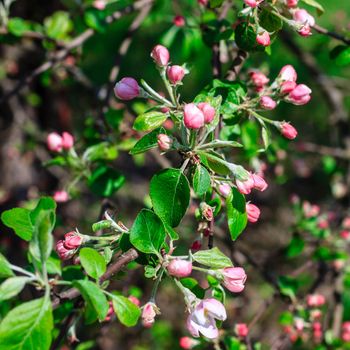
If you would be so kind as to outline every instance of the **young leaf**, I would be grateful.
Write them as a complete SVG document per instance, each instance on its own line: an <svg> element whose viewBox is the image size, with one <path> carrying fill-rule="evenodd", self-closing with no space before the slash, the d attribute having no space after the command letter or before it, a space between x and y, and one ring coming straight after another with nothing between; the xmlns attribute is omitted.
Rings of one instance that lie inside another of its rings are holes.
<svg viewBox="0 0 350 350"><path fill-rule="evenodd" d="M105 272L106 270L106 263L104 258L95 250L91 248L82 248L79 253L79 257L81 262L81 264L88 275L93 278L96 279L100 278Z"/></svg>
<svg viewBox="0 0 350 350"><path fill-rule="evenodd" d="M0 286L0 302L6 300L7 300L15 296L22 291L22 290L27 282L31 278L22 276L15 276L17 277L13 277L9 278L3 282Z"/></svg>
<svg viewBox="0 0 350 350"><path fill-rule="evenodd" d="M18 236L24 240L30 241L33 231L33 227L32 222L30 216L31 211L27 209L21 208L15 208L2 212L1 219L5 225L13 229Z"/></svg>
<svg viewBox="0 0 350 350"><path fill-rule="evenodd" d="M155 129L159 127L164 123L167 118L167 115L161 112L157 111L153 111L139 115L134 122L133 129L139 131L150 131Z"/></svg>
<svg viewBox="0 0 350 350"><path fill-rule="evenodd" d="M141 312L140 308L133 303L127 298L123 296L117 295L113 295L112 297L111 295L113 306L114 312L115 312L120 322L124 325L128 327L131 327L136 325L139 318L141 314Z"/></svg>
<svg viewBox="0 0 350 350"><path fill-rule="evenodd" d="M226 205L228 224L229 230L233 241L237 239L242 232L246 226L247 222L247 215L245 207L246 203L244 195L239 192L236 188L232 188L230 195L226 198Z"/></svg>
<svg viewBox="0 0 350 350"><path fill-rule="evenodd" d="M324 9L323 7L318 1L314 0L301 0L308 5L312 6L312 7L316 8L317 11L319 15L323 14L325 10Z"/></svg>
<svg viewBox="0 0 350 350"><path fill-rule="evenodd" d="M105 295L99 287L94 283L88 280L78 280L73 282L74 287L78 289L81 293L88 306L92 312L96 314L100 321L103 321L107 315L109 306L107 299Z"/></svg>
<svg viewBox="0 0 350 350"><path fill-rule="evenodd" d="M152 253L157 254L164 243L166 235L165 231L164 226L160 218L152 211L147 209L143 209L138 215L130 231L130 242L140 251L144 253Z"/></svg>
<svg viewBox="0 0 350 350"><path fill-rule="evenodd" d="M39 299L33 300L22 304L16 307L9 312L2 321L0 325L0 350L48 350L51 343L51 332L53 328L53 319L52 315L51 304L48 298L44 297Z"/></svg>
<svg viewBox="0 0 350 350"><path fill-rule="evenodd" d="M178 226L186 211L189 205L190 197L190 187L187 179L179 169L170 168L161 171L152 177L150 185L150 195L154 210L163 221L167 222L170 226L174 227Z"/></svg>
<svg viewBox="0 0 350 350"><path fill-rule="evenodd" d="M0 278L5 278L9 277L14 276L14 275L11 269L10 264L4 256L0 253Z"/></svg>
<svg viewBox="0 0 350 350"><path fill-rule="evenodd" d="M203 195L207 192L210 187L211 183L210 175L206 168L201 165L197 165L193 176L193 188L195 192L198 196L202 196Z"/></svg>
<svg viewBox="0 0 350 350"><path fill-rule="evenodd" d="M158 141L157 136L160 134L166 134L166 133L165 129L161 127L156 129L142 137L134 146L129 153L133 155L145 152L149 150L158 146Z"/></svg>
<svg viewBox="0 0 350 350"><path fill-rule="evenodd" d="M218 269L227 267L232 266L232 261L216 247L213 248L209 250L203 250L199 251L194 254L193 255L193 259L200 264L208 266L214 269Z"/></svg>
<svg viewBox="0 0 350 350"><path fill-rule="evenodd" d="M179 234L168 224L164 222L163 222L165 229L166 233L169 235L172 240L178 240L179 238Z"/></svg>

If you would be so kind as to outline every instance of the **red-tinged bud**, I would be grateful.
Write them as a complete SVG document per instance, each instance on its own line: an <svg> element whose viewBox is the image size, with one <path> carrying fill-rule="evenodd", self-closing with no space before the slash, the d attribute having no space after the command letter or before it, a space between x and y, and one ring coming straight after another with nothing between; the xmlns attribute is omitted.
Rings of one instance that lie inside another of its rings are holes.
<svg viewBox="0 0 350 350"><path fill-rule="evenodd" d="M250 77L250 78L254 86L260 88L265 86L269 81L269 80L266 75L258 71L253 71L249 73Z"/></svg>
<svg viewBox="0 0 350 350"><path fill-rule="evenodd" d="M191 104L186 104L184 108L184 123L187 128L192 129L198 129L204 126L205 120L204 115L200 109L193 103L189 103Z"/></svg>
<svg viewBox="0 0 350 350"><path fill-rule="evenodd" d="M318 228L322 229L326 229L329 228L329 223L327 219L325 218L321 218L317 225L318 227Z"/></svg>
<svg viewBox="0 0 350 350"><path fill-rule="evenodd" d="M168 273L173 276L179 278L183 278L189 276L192 272L192 262L190 261L179 259L173 259L175 260L171 260L167 268Z"/></svg>
<svg viewBox="0 0 350 350"><path fill-rule="evenodd" d="M260 3L264 1L265 0L244 0L244 3L248 6L253 8L257 7Z"/></svg>
<svg viewBox="0 0 350 350"><path fill-rule="evenodd" d="M113 305L111 301L109 301L109 308L106 316L104 320L104 321L109 322L114 314L114 312Z"/></svg>
<svg viewBox="0 0 350 350"><path fill-rule="evenodd" d="M277 105L276 101L274 101L271 97L267 96L262 96L259 101L260 105L263 109L270 110L271 110L275 109Z"/></svg>
<svg viewBox="0 0 350 350"><path fill-rule="evenodd" d="M286 99L289 102L295 105L303 105L309 102L311 98L310 94L312 93L312 90L307 86L303 84L299 84L290 92Z"/></svg>
<svg viewBox="0 0 350 350"><path fill-rule="evenodd" d="M172 148L173 141L168 135L164 134L159 134L157 137L157 141L159 149L162 151L167 151Z"/></svg>
<svg viewBox="0 0 350 350"><path fill-rule="evenodd" d="M266 31L261 32L263 33L258 34L256 38L256 42L260 45L265 46L265 47L270 45L271 41L269 33Z"/></svg>
<svg viewBox="0 0 350 350"><path fill-rule="evenodd" d="M311 27L308 25L304 25L298 30L298 34L303 37L307 37L312 35Z"/></svg>
<svg viewBox="0 0 350 350"><path fill-rule="evenodd" d="M200 344L200 342L199 341L189 337L181 337L179 341L179 344L182 349L189 350Z"/></svg>
<svg viewBox="0 0 350 350"><path fill-rule="evenodd" d="M308 13L305 9L298 9L294 12L293 17L294 21L295 21L298 23L305 25L314 26L315 24L315 20L313 16Z"/></svg>
<svg viewBox="0 0 350 350"><path fill-rule="evenodd" d="M132 302L132 303L139 307L141 304L140 300L136 297L131 295L127 298Z"/></svg>
<svg viewBox="0 0 350 350"><path fill-rule="evenodd" d="M316 217L320 212L320 207L317 205L313 205L309 202L308 201L304 201L302 205L303 213L306 218Z"/></svg>
<svg viewBox="0 0 350 350"><path fill-rule="evenodd" d="M163 127L168 130L172 130L174 127L174 123L171 119L167 119L163 124Z"/></svg>
<svg viewBox="0 0 350 350"><path fill-rule="evenodd" d="M155 321L155 318L158 313L159 315L159 310L157 306L152 302L149 302L143 306L142 315L141 314L142 322L142 323L145 328L149 328L152 327Z"/></svg>
<svg viewBox="0 0 350 350"><path fill-rule="evenodd" d="M254 181L253 177L250 175L248 179L245 181L236 180L236 184L237 188L238 189L240 193L245 194L249 194L254 187L255 184Z"/></svg>
<svg viewBox="0 0 350 350"><path fill-rule="evenodd" d="M305 324L304 320L300 318L296 318L294 321L294 324L295 328L299 333L303 331Z"/></svg>
<svg viewBox="0 0 350 350"><path fill-rule="evenodd" d="M197 251L201 249L202 245L202 242L199 240L195 240L192 244L190 249L193 251Z"/></svg>
<svg viewBox="0 0 350 350"><path fill-rule="evenodd" d="M63 190L64 191L55 191L54 196L53 194L53 199L58 203L60 203L67 202L69 198L69 196L67 192Z"/></svg>
<svg viewBox="0 0 350 350"><path fill-rule="evenodd" d="M158 45L154 47L151 53L151 56L157 65L161 67L167 66L168 62L169 62L170 56L169 52L167 48L161 45Z"/></svg>
<svg viewBox="0 0 350 350"><path fill-rule="evenodd" d="M202 102L198 104L198 107L202 112L204 116L204 120L206 124L208 124L212 122L214 118L216 113L215 108L210 105L210 104L206 102Z"/></svg>
<svg viewBox="0 0 350 350"><path fill-rule="evenodd" d="M283 67L282 68L279 74L279 79L283 81L292 81L296 82L297 78L297 74L293 66L291 65L287 65Z"/></svg>
<svg viewBox="0 0 350 350"><path fill-rule="evenodd" d="M316 320L321 318L322 316L322 311L318 309L314 309L310 311L310 317L312 320Z"/></svg>
<svg viewBox="0 0 350 350"><path fill-rule="evenodd" d="M70 249L76 249L81 246L81 245L83 242L83 238L74 231L72 231L70 232L65 234L64 239L64 244L65 248Z"/></svg>
<svg viewBox="0 0 350 350"><path fill-rule="evenodd" d="M64 246L64 242L63 240L59 240L56 244L56 249L55 249L61 260L69 260L74 254L74 250L68 249Z"/></svg>
<svg viewBox="0 0 350 350"><path fill-rule="evenodd" d="M240 267L228 267L226 268L225 268L221 271L223 276L223 285L230 291L236 293L243 291L245 282L246 282L247 276L244 269Z"/></svg>
<svg viewBox="0 0 350 350"><path fill-rule="evenodd" d="M265 191L268 186L267 182L265 181L263 177L255 173L251 175L251 176L254 182L254 189L258 190L262 192Z"/></svg>
<svg viewBox="0 0 350 350"><path fill-rule="evenodd" d="M296 82L292 81L283 81L280 87L280 93L283 94L287 94L294 90L297 85Z"/></svg>
<svg viewBox="0 0 350 350"><path fill-rule="evenodd" d="M200 211L203 217L208 221L212 221L214 216L213 209L213 208L206 203L204 202L203 201L200 205Z"/></svg>
<svg viewBox="0 0 350 350"><path fill-rule="evenodd" d="M350 333L350 321L347 321L343 323L342 326L342 330L343 332Z"/></svg>
<svg viewBox="0 0 350 350"><path fill-rule="evenodd" d="M243 323L239 323L235 325L235 333L236 333L238 337L243 338L247 337L249 330L247 324Z"/></svg>
<svg viewBox="0 0 350 350"><path fill-rule="evenodd" d="M280 123L280 130L282 135L286 138L291 140L295 139L298 133L296 129L289 123L285 122L281 122L283 123Z"/></svg>
<svg viewBox="0 0 350 350"><path fill-rule="evenodd" d="M114 92L117 98L121 99L122 100L131 100L139 96L140 94L140 88L136 80L130 77L124 77L126 78L122 78L119 82L117 82L114 88Z"/></svg>
<svg viewBox="0 0 350 350"><path fill-rule="evenodd" d="M71 134L67 132L63 132L62 137L62 145L63 149L67 150L67 151L71 149L74 145L74 138Z"/></svg>
<svg viewBox="0 0 350 350"><path fill-rule="evenodd" d="M47 146L50 151L55 152L61 152L63 148L62 142L62 138L58 133L54 132L52 133L50 133L47 137Z"/></svg>
<svg viewBox="0 0 350 350"><path fill-rule="evenodd" d="M298 1L300 0L285 0L286 6L289 8L293 8L297 6L298 5Z"/></svg>
<svg viewBox="0 0 350 350"><path fill-rule="evenodd" d="M348 230L342 230L340 233L340 237L345 240L349 240L350 238L350 231Z"/></svg>
<svg viewBox="0 0 350 350"><path fill-rule="evenodd" d="M320 294L312 294L307 296L307 305L310 307L319 307L324 305L326 301L324 296Z"/></svg>
<svg viewBox="0 0 350 350"><path fill-rule="evenodd" d="M173 20L174 25L178 27L182 27L185 26L185 18L183 16L179 15L178 15L174 17Z"/></svg>
<svg viewBox="0 0 350 350"><path fill-rule="evenodd" d="M178 65L172 65L174 66L169 66L167 70L167 75L170 82L175 85L181 82L184 76L185 76L185 72L184 68Z"/></svg>
<svg viewBox="0 0 350 350"><path fill-rule="evenodd" d="M203 6L206 6L208 4L208 0L197 0L199 2L197 3Z"/></svg>
<svg viewBox="0 0 350 350"><path fill-rule="evenodd" d="M219 187L219 191L222 196L226 198L227 197L228 197L231 192L231 186L227 184L220 184Z"/></svg>
<svg viewBox="0 0 350 350"><path fill-rule="evenodd" d="M255 205L251 203L247 203L246 206L247 217L249 222L253 223L257 222L260 216L260 209Z"/></svg>
<svg viewBox="0 0 350 350"><path fill-rule="evenodd" d="M342 222L342 227L345 229L350 229L350 217L346 217Z"/></svg>
<svg viewBox="0 0 350 350"><path fill-rule="evenodd" d="M350 332L343 332L341 335L342 340L345 342L350 342Z"/></svg>

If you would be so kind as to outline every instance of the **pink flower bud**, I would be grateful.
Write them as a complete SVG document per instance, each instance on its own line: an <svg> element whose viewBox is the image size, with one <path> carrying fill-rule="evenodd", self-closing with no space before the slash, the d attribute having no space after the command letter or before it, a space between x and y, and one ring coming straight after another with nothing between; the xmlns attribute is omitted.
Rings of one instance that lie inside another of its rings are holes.
<svg viewBox="0 0 350 350"><path fill-rule="evenodd" d="M289 65L283 66L279 74L279 78L283 81L294 81L294 83L297 79L297 74L293 66Z"/></svg>
<svg viewBox="0 0 350 350"><path fill-rule="evenodd" d="M77 249L83 242L83 238L74 231L72 231L70 232L65 234L63 243L65 248L73 250L73 249Z"/></svg>
<svg viewBox="0 0 350 350"><path fill-rule="evenodd" d="M292 8L297 6L298 2L298 0L286 0L285 3L286 1L286 5L288 8Z"/></svg>
<svg viewBox="0 0 350 350"><path fill-rule="evenodd" d="M342 230L340 233L340 237L345 240L349 240L350 238L350 231L348 230Z"/></svg>
<svg viewBox="0 0 350 350"><path fill-rule="evenodd" d="M52 133L50 133L47 137L47 146L50 151L55 152L61 152L63 148L62 143L62 138L58 133L54 132Z"/></svg>
<svg viewBox="0 0 350 350"><path fill-rule="evenodd" d="M68 193L65 191L55 191L54 196L53 194L53 199L58 203L62 203L68 201L69 197Z"/></svg>
<svg viewBox="0 0 350 350"><path fill-rule="evenodd" d="M263 177L255 173L251 175L251 176L254 182L254 189L261 191L265 191L268 186L267 182L265 181Z"/></svg>
<svg viewBox="0 0 350 350"><path fill-rule="evenodd" d="M185 26L185 19L184 17L180 15L176 15L173 19L173 21L174 25L178 27L182 27Z"/></svg>
<svg viewBox="0 0 350 350"><path fill-rule="evenodd" d="M214 216L213 212L213 208L206 203L204 202L203 201L200 205L200 211L203 217L208 221L212 221Z"/></svg>
<svg viewBox="0 0 350 350"><path fill-rule="evenodd" d="M235 332L239 338L244 338L248 335L249 331L247 324L243 323L239 323L235 325Z"/></svg>
<svg viewBox="0 0 350 350"><path fill-rule="evenodd" d="M132 303L139 307L141 303L140 302L140 301L137 297L130 295L128 298Z"/></svg>
<svg viewBox="0 0 350 350"><path fill-rule="evenodd" d="M251 203L246 203L246 207L247 217L249 222L253 223L257 222L260 216L260 209L255 205Z"/></svg>
<svg viewBox="0 0 350 350"><path fill-rule="evenodd" d="M298 23L306 25L311 26L311 27L315 25L315 20L313 16L308 13L305 9L298 9L294 12L293 17L294 21L295 21Z"/></svg>
<svg viewBox="0 0 350 350"><path fill-rule="evenodd" d="M181 337L179 341L179 344L182 349L189 350L193 348L200 343L199 341L189 337Z"/></svg>
<svg viewBox="0 0 350 350"><path fill-rule="evenodd" d="M266 31L261 32L263 33L258 34L256 38L256 42L260 45L265 46L265 47L270 45L271 42L269 33Z"/></svg>
<svg viewBox="0 0 350 350"><path fill-rule="evenodd" d="M140 92L140 88L136 80L130 77L124 77L126 78L122 78L119 82L117 82L114 88L114 92L117 98L121 99L122 100L131 100L139 96Z"/></svg>
<svg viewBox="0 0 350 350"><path fill-rule="evenodd" d="M262 96L259 101L260 105L263 109L270 110L271 110L275 109L277 105L276 101L274 101L271 97L267 96Z"/></svg>
<svg viewBox="0 0 350 350"><path fill-rule="evenodd" d="M192 129L197 129L201 128L204 124L205 120L204 116L202 112L194 103L189 103L191 104L186 104L184 108L184 123L187 128Z"/></svg>
<svg viewBox="0 0 350 350"><path fill-rule="evenodd" d="M158 141L157 141L159 149L162 151L166 151L170 149L173 143L172 139L167 135L165 134L159 134L157 137Z"/></svg>
<svg viewBox="0 0 350 350"><path fill-rule="evenodd" d="M224 277L223 281L223 285L229 290L232 292L237 293L241 292L244 288L244 284L247 278L247 276L243 268L239 267L227 267L222 270L223 277Z"/></svg>
<svg viewBox="0 0 350 350"><path fill-rule="evenodd" d="M258 71L252 71L254 72L250 72L250 78L254 86L259 87L264 87L269 81L269 79L262 73Z"/></svg>
<svg viewBox="0 0 350 350"><path fill-rule="evenodd" d="M326 301L324 296L320 294L312 294L307 296L307 305L310 307L319 307L324 305Z"/></svg>
<svg viewBox="0 0 350 350"><path fill-rule="evenodd" d="M197 251L201 249L202 245L202 244L201 240L195 240L192 244L190 249L193 251Z"/></svg>
<svg viewBox="0 0 350 350"><path fill-rule="evenodd" d="M297 85L294 81L285 81L281 84L280 89L281 94L287 94L294 90Z"/></svg>
<svg viewBox="0 0 350 350"><path fill-rule="evenodd" d="M169 66L167 70L167 75L170 82L175 85L180 82L181 82L185 74L185 71L182 66L176 65L172 66Z"/></svg>
<svg viewBox="0 0 350 350"><path fill-rule="evenodd" d="M350 321L347 321L343 323L342 326L342 330L343 332L350 333Z"/></svg>
<svg viewBox="0 0 350 350"><path fill-rule="evenodd" d="M312 90L307 86L303 84L299 84L290 92L286 99L289 102L296 105L303 105L309 102L311 98L310 93L311 95Z"/></svg>
<svg viewBox="0 0 350 350"><path fill-rule="evenodd" d="M314 322L313 321L312 328L314 331L318 331L322 330L322 326L320 322L316 321L318 322Z"/></svg>
<svg viewBox="0 0 350 350"><path fill-rule="evenodd" d="M318 228L322 229L326 229L329 228L329 223L327 219L325 218L321 218L317 225L318 227Z"/></svg>
<svg viewBox="0 0 350 350"><path fill-rule="evenodd" d="M168 264L167 269L170 275L175 276L173 277L181 278L189 276L192 272L192 262L185 260L179 259L175 259L170 261L169 266Z"/></svg>
<svg viewBox="0 0 350 350"><path fill-rule="evenodd" d="M153 302L149 302L143 306L143 309L141 317L142 317L142 323L145 328L148 328L152 327L155 321L155 318L156 316L159 312L158 308Z"/></svg>
<svg viewBox="0 0 350 350"><path fill-rule="evenodd" d="M350 229L350 217L346 217L342 222L342 224L343 228L348 229Z"/></svg>
<svg viewBox="0 0 350 350"><path fill-rule="evenodd" d="M219 187L219 191L222 196L226 198L227 197L228 197L231 192L231 186L227 184L220 184Z"/></svg>
<svg viewBox="0 0 350 350"><path fill-rule="evenodd" d="M198 2L198 4L205 6L208 4L208 0L197 0Z"/></svg>
<svg viewBox="0 0 350 350"><path fill-rule="evenodd" d="M294 321L294 325L296 329L298 332L302 332L303 330L305 325L304 320L300 318L296 318Z"/></svg>
<svg viewBox="0 0 350 350"><path fill-rule="evenodd" d="M320 207L317 205L313 205L309 202L308 201L304 201L302 205L303 213L306 218L316 217L319 213L320 211Z"/></svg>
<svg viewBox="0 0 350 350"><path fill-rule="evenodd" d="M198 107L202 112L204 116L204 120L206 124L210 123L212 122L214 118L216 113L215 108L210 105L211 104L204 102L202 102L198 104Z"/></svg>
<svg viewBox="0 0 350 350"><path fill-rule="evenodd" d="M104 10L106 6L106 1L104 0L95 0L93 3L93 7L94 7L99 10Z"/></svg>
<svg viewBox="0 0 350 350"><path fill-rule="evenodd" d="M343 332L341 335L342 340L345 342L350 342L350 332Z"/></svg>
<svg viewBox="0 0 350 350"><path fill-rule="evenodd" d="M249 194L254 187L255 184L254 181L253 177L250 175L248 179L245 181L236 180L236 185L240 193L245 194Z"/></svg>
<svg viewBox="0 0 350 350"><path fill-rule="evenodd" d="M282 122L280 125L280 130L282 135L286 138L291 140L295 139L298 133L296 129L290 124L286 122Z"/></svg>
<svg viewBox="0 0 350 350"><path fill-rule="evenodd" d="M244 3L248 6L254 8L258 6L263 0L244 0Z"/></svg>
<svg viewBox="0 0 350 350"><path fill-rule="evenodd" d="M322 311L318 309L312 309L314 310L310 310L310 318L313 320L320 319L322 316Z"/></svg>
<svg viewBox="0 0 350 350"><path fill-rule="evenodd" d="M311 27L308 25L304 25L298 30L298 34L303 37L308 37L308 36L312 35Z"/></svg>
<svg viewBox="0 0 350 350"><path fill-rule="evenodd" d="M64 242L63 240L59 240L56 244L56 249L55 249L61 260L67 260L71 258L74 254L74 250L68 249L64 246Z"/></svg>
<svg viewBox="0 0 350 350"><path fill-rule="evenodd" d="M169 52L167 48L161 45L158 45L154 47L151 53L151 56L157 65L161 67L167 66L168 62L169 62L170 56Z"/></svg>
<svg viewBox="0 0 350 350"><path fill-rule="evenodd" d="M113 305L111 301L109 301L109 308L106 316L104 320L104 321L109 322L114 314L114 312Z"/></svg>
<svg viewBox="0 0 350 350"><path fill-rule="evenodd" d="M74 145L74 140L73 136L69 133L67 132L63 132L62 137L62 145L63 149L68 150L70 150Z"/></svg>

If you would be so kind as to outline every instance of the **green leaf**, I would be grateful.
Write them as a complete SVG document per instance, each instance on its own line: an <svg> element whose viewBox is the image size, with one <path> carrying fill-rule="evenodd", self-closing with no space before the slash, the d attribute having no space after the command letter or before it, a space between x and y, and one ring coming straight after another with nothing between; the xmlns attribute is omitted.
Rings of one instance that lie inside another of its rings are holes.
<svg viewBox="0 0 350 350"><path fill-rule="evenodd" d="M305 241L298 235L295 235L290 242L286 250L286 256L289 258L295 257L301 254L303 250L305 245Z"/></svg>
<svg viewBox="0 0 350 350"><path fill-rule="evenodd" d="M60 11L56 11L52 16L45 19L44 22L45 29L48 36L54 39L66 39L68 35L68 34L73 28L73 23L69 17L69 13L68 12Z"/></svg>
<svg viewBox="0 0 350 350"><path fill-rule="evenodd" d="M136 218L134 223L130 231L130 242L140 251L144 253L152 253L157 254L164 243L166 235L165 231L164 226L161 220L153 211L146 209L142 209Z"/></svg>
<svg viewBox="0 0 350 350"><path fill-rule="evenodd" d="M125 177L113 169L108 167L104 165L101 165L93 171L92 175L89 177L88 182L90 189L95 193L101 196L105 197L109 197L112 195L124 185L125 181Z"/></svg>
<svg viewBox="0 0 350 350"><path fill-rule="evenodd" d="M106 23L104 19L105 15L104 17L103 11L101 11L97 9L87 9L84 13L84 20L87 26L99 32L104 32L106 27Z"/></svg>
<svg viewBox="0 0 350 350"><path fill-rule="evenodd" d="M160 134L166 134L166 133L165 129L161 127L156 129L142 137L134 146L129 153L133 155L145 152L149 150L150 149L158 147L158 141L157 136Z"/></svg>
<svg viewBox="0 0 350 350"><path fill-rule="evenodd" d="M170 226L174 227L178 226L186 211L189 205L190 197L190 187L187 179L179 169L170 168L161 171L152 177L150 185L150 195L154 210L163 221L167 222Z"/></svg>
<svg viewBox="0 0 350 350"><path fill-rule="evenodd" d="M198 196L202 196L203 195L210 189L211 181L210 175L206 168L199 164L199 165L196 166L195 171L193 177L193 187L194 191Z"/></svg>
<svg viewBox="0 0 350 350"><path fill-rule="evenodd" d="M180 281L182 285L188 289L199 298L201 299L204 298L205 294L205 290L199 285L198 281L193 278L187 277L189 278L182 278Z"/></svg>
<svg viewBox="0 0 350 350"><path fill-rule="evenodd" d="M5 278L9 277L14 276L14 275L11 269L10 264L4 256L0 253L0 278Z"/></svg>
<svg viewBox="0 0 350 350"><path fill-rule="evenodd" d="M269 32L274 32L279 30L282 29L283 23L281 19L277 16L271 12L265 9L263 9L260 14L259 17L259 23L261 27L262 27Z"/></svg>
<svg viewBox="0 0 350 350"><path fill-rule="evenodd" d="M179 239L179 235L168 223L164 222L163 222L165 229L165 230L168 234L172 240L177 240Z"/></svg>
<svg viewBox="0 0 350 350"><path fill-rule="evenodd" d="M83 155L83 159L92 162L94 162L98 160L112 160L116 159L118 155L118 151L115 145L111 145L110 143L106 142L102 142L91 146L87 148Z"/></svg>
<svg viewBox="0 0 350 350"><path fill-rule="evenodd" d="M252 50L256 45L256 38L257 34L252 26L246 23L241 23L236 27L235 32L235 39L237 46L243 50L248 51Z"/></svg>
<svg viewBox="0 0 350 350"><path fill-rule="evenodd" d="M330 57L335 60L336 65L342 67L350 64L350 47L343 45L337 45L330 53Z"/></svg>
<svg viewBox="0 0 350 350"><path fill-rule="evenodd" d="M123 296L113 294L113 296L111 296L113 305L114 312L115 312L120 322L124 325L128 327L131 327L136 325L141 314L141 312L140 308L133 303L127 298Z"/></svg>
<svg viewBox="0 0 350 350"><path fill-rule="evenodd" d="M33 231L33 227L30 216L30 210L22 208L15 208L2 212L1 219L5 225L13 229L18 236L24 240L30 241Z"/></svg>
<svg viewBox="0 0 350 350"><path fill-rule="evenodd" d="M213 248L208 250L202 250L197 252L192 255L194 260L199 263L203 265L208 266L214 269L219 269L227 267L232 266L232 261L216 247Z"/></svg>
<svg viewBox="0 0 350 350"><path fill-rule="evenodd" d="M324 9L322 5L318 2L315 0L301 0L305 3L315 8L316 8L317 11L319 15L323 14L325 10Z"/></svg>
<svg viewBox="0 0 350 350"><path fill-rule="evenodd" d="M232 188L230 195L226 198L226 207L227 213L228 225L232 240L236 240L243 231L247 224L246 202L244 195L239 192L236 188Z"/></svg>
<svg viewBox="0 0 350 350"><path fill-rule="evenodd" d="M95 313L99 320L103 321L107 315L109 306L107 299L105 295L99 287L94 283L88 280L78 280L73 282L73 286L79 290L87 304L87 307L94 313Z"/></svg>
<svg viewBox="0 0 350 350"><path fill-rule="evenodd" d="M15 296L21 292L25 285L30 279L29 277L19 276L15 277L11 277L4 281L0 286L0 302L6 300L7 300Z"/></svg>
<svg viewBox="0 0 350 350"><path fill-rule="evenodd" d="M93 278L96 279L100 278L106 271L106 263L104 258L95 250L91 248L82 248L79 253L79 257L81 262L81 264L88 275Z"/></svg>
<svg viewBox="0 0 350 350"><path fill-rule="evenodd" d="M9 19L7 25L8 32L16 36L22 36L23 34L31 29L29 23L21 18L15 17L13 17Z"/></svg>
<svg viewBox="0 0 350 350"><path fill-rule="evenodd" d="M167 115L161 112L157 111L153 111L139 115L135 120L134 123L133 128L138 131L150 131L155 129L159 127L164 123L167 118Z"/></svg>
<svg viewBox="0 0 350 350"><path fill-rule="evenodd" d="M280 290L282 294L291 297L289 298L294 298L296 293L299 286L299 284L297 280L295 278L287 276L280 276L278 279L278 283Z"/></svg>
<svg viewBox="0 0 350 350"><path fill-rule="evenodd" d="M47 297L42 298L27 302L20 305L11 310L2 321L0 325L0 350L47 350L50 348L51 340L51 332L53 328L53 319L52 315L51 304Z"/></svg>

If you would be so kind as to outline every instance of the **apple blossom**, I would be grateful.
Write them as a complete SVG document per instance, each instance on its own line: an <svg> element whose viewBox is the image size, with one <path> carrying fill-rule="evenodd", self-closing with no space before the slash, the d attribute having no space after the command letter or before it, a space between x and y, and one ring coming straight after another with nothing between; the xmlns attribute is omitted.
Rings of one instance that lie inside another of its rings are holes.
<svg viewBox="0 0 350 350"><path fill-rule="evenodd" d="M170 56L169 52L167 48L161 45L158 45L154 47L151 53L151 56L154 60L157 65L161 67L167 66L168 62L169 62Z"/></svg>
<svg viewBox="0 0 350 350"><path fill-rule="evenodd" d="M231 186L227 184L223 183L225 184L220 184L219 187L219 191L222 196L226 198L227 197L228 197L231 192Z"/></svg>
<svg viewBox="0 0 350 350"><path fill-rule="evenodd" d="M279 75L279 79L282 81L292 81L296 82L297 78L297 74L293 66L291 65L286 65L280 70Z"/></svg>
<svg viewBox="0 0 350 350"><path fill-rule="evenodd" d="M258 34L256 38L256 42L260 45L265 46L265 47L270 45L271 42L269 33L267 31L263 31L263 32Z"/></svg>
<svg viewBox="0 0 350 350"><path fill-rule="evenodd" d="M259 87L263 87L269 82L269 78L267 78L267 76L262 73L258 71L253 71L249 73L250 77L251 80L254 86Z"/></svg>
<svg viewBox="0 0 350 350"><path fill-rule="evenodd" d="M173 142L171 138L168 135L164 134L159 134L157 137L157 141L159 149L162 151L166 151L170 149L171 149Z"/></svg>
<svg viewBox="0 0 350 350"><path fill-rule="evenodd" d="M190 261L179 259L172 259L167 267L167 269L168 273L173 276L179 278L181 278L189 276L192 272L192 262Z"/></svg>
<svg viewBox="0 0 350 350"><path fill-rule="evenodd" d="M271 110L275 109L277 105L276 101L274 101L271 97L267 96L262 96L259 101L260 105L263 109L270 110Z"/></svg>
<svg viewBox="0 0 350 350"><path fill-rule="evenodd" d="M303 84L299 84L289 93L286 99L289 102L296 105L303 105L309 102L311 98L310 93L311 95L312 90L307 86Z"/></svg>
<svg viewBox="0 0 350 350"><path fill-rule="evenodd" d="M215 108L210 105L210 104L206 102L202 102L198 104L198 107L202 112L204 116L204 122L207 124L212 122L214 118L216 113Z"/></svg>
<svg viewBox="0 0 350 350"><path fill-rule="evenodd" d="M68 201L69 197L68 193L66 191L62 190L63 191L55 191L54 196L53 194L53 199L58 203L62 203Z"/></svg>
<svg viewBox="0 0 350 350"><path fill-rule="evenodd" d="M203 112L193 103L189 103L191 104L186 104L184 108L184 123L187 128L192 129L197 129L201 128L204 124L205 122L205 118Z"/></svg>
<svg viewBox="0 0 350 350"><path fill-rule="evenodd" d="M283 123L280 123L280 130L282 135L286 138L291 140L295 139L298 133L296 129L289 123L285 122L281 122Z"/></svg>
<svg viewBox="0 0 350 350"><path fill-rule="evenodd" d="M145 328L149 328L152 327L155 321L155 318L158 313L159 315L159 310L157 306L153 302L149 302L143 306L141 318L142 318L142 323Z"/></svg>
<svg viewBox="0 0 350 350"><path fill-rule="evenodd" d="M176 15L173 19L173 21L174 25L178 27L182 27L185 26L185 19L184 17L180 15Z"/></svg>
<svg viewBox="0 0 350 350"><path fill-rule="evenodd" d="M243 323L237 323L235 326L235 332L239 338L244 338L248 335L249 331L247 324Z"/></svg>
<svg viewBox="0 0 350 350"><path fill-rule="evenodd" d="M244 288L244 284L247 278L247 276L243 268L239 267L227 267L222 270L221 270L223 277L223 284L226 288L232 292L237 293L241 292Z"/></svg>
<svg viewBox="0 0 350 350"><path fill-rule="evenodd" d="M178 65L172 65L174 66L169 66L167 69L167 75L170 82L175 85L180 82L181 82L185 74L185 72L184 68Z"/></svg>
<svg viewBox="0 0 350 350"><path fill-rule="evenodd" d="M248 220L249 222L253 223L257 222L260 216L260 209L255 205L251 203L247 203L246 205L246 209Z"/></svg>
<svg viewBox="0 0 350 350"><path fill-rule="evenodd" d="M116 97L122 100L131 100L139 96L140 94L140 88L136 80L130 77L124 77L126 78L122 78L119 82L117 82L114 88L114 90Z"/></svg>
<svg viewBox="0 0 350 350"><path fill-rule="evenodd" d="M62 138L58 133L54 132L51 132L47 137L47 146L50 151L55 152L61 152L63 148L62 142Z"/></svg>

